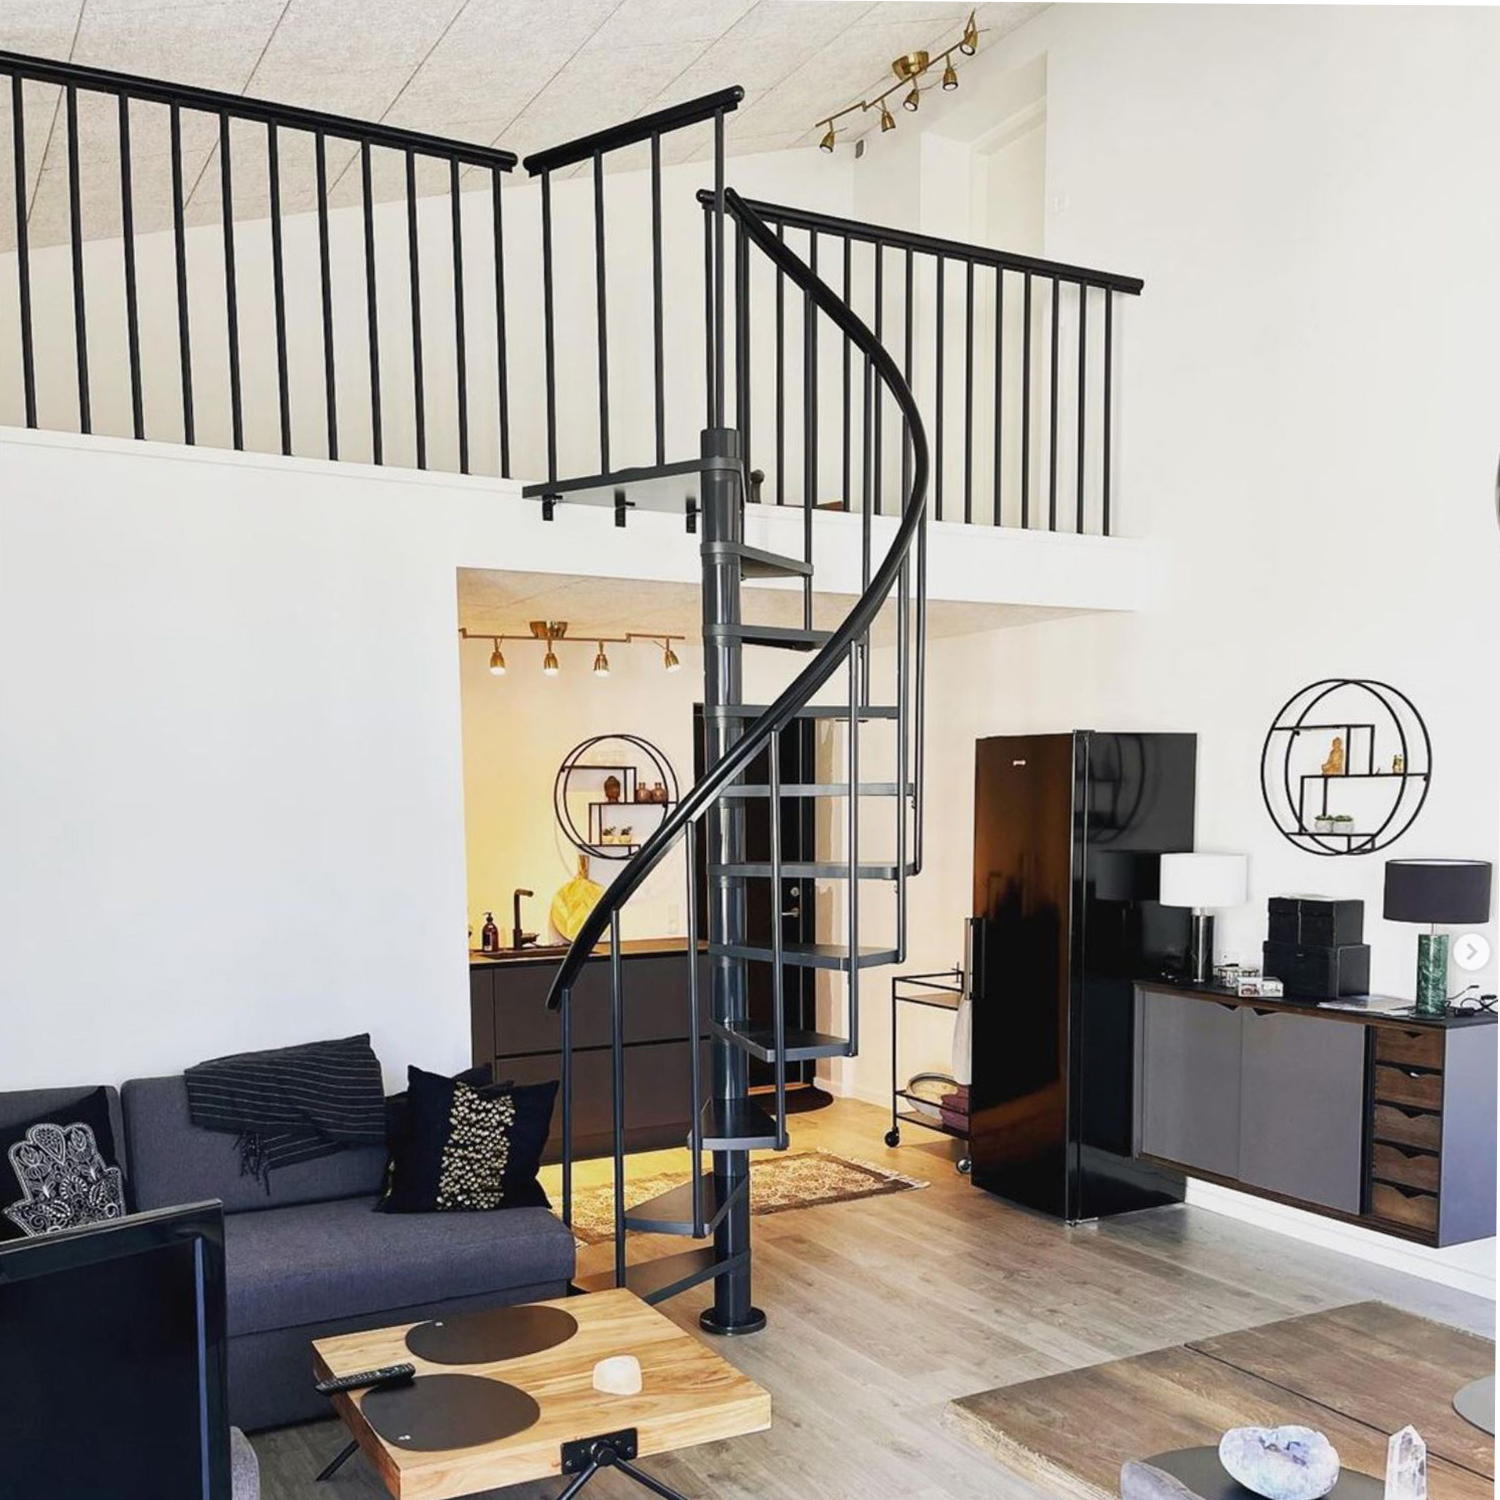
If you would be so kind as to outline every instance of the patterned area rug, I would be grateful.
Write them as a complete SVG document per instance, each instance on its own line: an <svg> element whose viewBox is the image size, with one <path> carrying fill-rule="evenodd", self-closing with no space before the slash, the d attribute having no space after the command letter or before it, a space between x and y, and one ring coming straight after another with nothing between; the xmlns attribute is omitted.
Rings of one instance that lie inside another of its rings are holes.
<svg viewBox="0 0 1500 1500"><path fill-rule="evenodd" d="M860 1161L821 1151L782 1154L753 1162L751 1176L751 1211L755 1214L767 1214L924 1188L930 1184L922 1180L899 1175ZM575 1191L573 1203L573 1231L580 1244L594 1244L613 1239L613 1189L609 1184ZM626 1183L626 1204L628 1208L689 1181L687 1172L658 1173Z"/></svg>

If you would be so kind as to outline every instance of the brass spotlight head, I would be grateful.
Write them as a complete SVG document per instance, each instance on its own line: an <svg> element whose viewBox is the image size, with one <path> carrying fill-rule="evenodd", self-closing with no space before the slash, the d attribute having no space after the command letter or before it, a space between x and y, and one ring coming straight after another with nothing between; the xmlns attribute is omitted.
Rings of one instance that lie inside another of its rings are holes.
<svg viewBox="0 0 1500 1500"><path fill-rule="evenodd" d="M504 656L501 650L499 640L496 638L489 660L489 671L496 676L502 676L506 674L507 669Z"/></svg>
<svg viewBox="0 0 1500 1500"><path fill-rule="evenodd" d="M916 112L920 105L920 88L915 83L903 100L903 107L910 112Z"/></svg>
<svg viewBox="0 0 1500 1500"><path fill-rule="evenodd" d="M880 104L880 128L883 133L895 129L896 122L883 100Z"/></svg>
<svg viewBox="0 0 1500 1500"><path fill-rule="evenodd" d="M965 55L973 56L977 50L979 35L974 12L971 12L966 23L962 39L960 43L960 49Z"/></svg>
<svg viewBox="0 0 1500 1500"><path fill-rule="evenodd" d="M594 660L592 671L596 677L608 677L610 673L610 665L604 649L604 645L601 640L598 644L598 651Z"/></svg>
<svg viewBox="0 0 1500 1500"><path fill-rule="evenodd" d="M942 77L941 85L944 91L955 90L958 86L959 82L956 69L950 59L945 67Z"/></svg>
<svg viewBox="0 0 1500 1500"><path fill-rule="evenodd" d="M927 69L930 59L928 51L916 51L897 57L891 65L894 74L901 82L915 78Z"/></svg>
<svg viewBox="0 0 1500 1500"><path fill-rule="evenodd" d="M835 150L836 138L836 133L831 121L820 142L820 149L826 153L831 153Z"/></svg>
<svg viewBox="0 0 1500 1500"><path fill-rule="evenodd" d="M672 648L670 641L666 641L665 645L663 665L666 671L670 673L678 671L681 666L680 660Z"/></svg>
<svg viewBox="0 0 1500 1500"><path fill-rule="evenodd" d="M555 652L549 647L544 657L542 669L544 676L553 677L559 676L560 666Z"/></svg>

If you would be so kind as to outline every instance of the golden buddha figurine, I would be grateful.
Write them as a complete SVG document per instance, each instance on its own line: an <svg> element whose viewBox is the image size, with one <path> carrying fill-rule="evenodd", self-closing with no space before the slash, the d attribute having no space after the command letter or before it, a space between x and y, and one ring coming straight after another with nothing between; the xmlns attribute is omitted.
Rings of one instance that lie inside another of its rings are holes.
<svg viewBox="0 0 1500 1500"><path fill-rule="evenodd" d="M1329 757L1322 765L1322 772L1326 775L1343 775L1345 771L1345 751L1342 736L1334 736Z"/></svg>

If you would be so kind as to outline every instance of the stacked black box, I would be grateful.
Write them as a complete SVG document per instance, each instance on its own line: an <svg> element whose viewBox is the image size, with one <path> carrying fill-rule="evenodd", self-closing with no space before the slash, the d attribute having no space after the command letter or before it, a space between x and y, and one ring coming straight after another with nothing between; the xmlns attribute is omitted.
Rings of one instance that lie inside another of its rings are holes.
<svg viewBox="0 0 1500 1500"><path fill-rule="evenodd" d="M1288 997L1329 998L1369 993L1370 949L1363 941L1363 901L1308 897L1272 897L1268 903L1268 938L1263 947L1263 972L1282 981Z"/></svg>

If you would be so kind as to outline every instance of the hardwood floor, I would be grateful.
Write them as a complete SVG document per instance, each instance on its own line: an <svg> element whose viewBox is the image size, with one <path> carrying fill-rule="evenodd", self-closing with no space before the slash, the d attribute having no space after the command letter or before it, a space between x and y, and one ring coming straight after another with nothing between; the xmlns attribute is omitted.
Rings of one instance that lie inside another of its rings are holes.
<svg viewBox="0 0 1500 1500"><path fill-rule="evenodd" d="M954 1396L1372 1297L1493 1338L1494 1303L1197 1209L1170 1207L1072 1230L975 1190L953 1170L954 1143L909 1130L900 1149L882 1145L887 1117L868 1104L843 1101L792 1120L793 1149L823 1148L926 1179L929 1189L755 1218L757 1303L769 1313L769 1328L752 1338L714 1342L715 1349L772 1393L771 1431L653 1459L649 1468L693 1500L940 1500L1041 1495L960 1436L945 1408ZM321 1486L312 1477L343 1442L343 1426L331 1421L255 1436L265 1500L377 1500L386 1493L360 1458ZM618 1475L604 1473L588 1486L591 1500L621 1500L643 1494ZM699 1287L663 1307L689 1329L712 1294ZM563 1486L556 1479L497 1492L512 1500L550 1500ZM631 1259L684 1248L681 1240L632 1237ZM684 1164L681 1152L632 1157L630 1169L642 1173ZM597 1244L580 1254L581 1273L610 1264L610 1246ZM608 1172L602 1162L587 1164L579 1180Z"/></svg>

